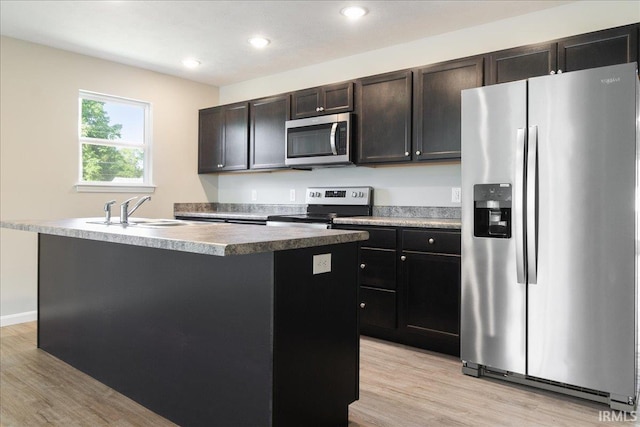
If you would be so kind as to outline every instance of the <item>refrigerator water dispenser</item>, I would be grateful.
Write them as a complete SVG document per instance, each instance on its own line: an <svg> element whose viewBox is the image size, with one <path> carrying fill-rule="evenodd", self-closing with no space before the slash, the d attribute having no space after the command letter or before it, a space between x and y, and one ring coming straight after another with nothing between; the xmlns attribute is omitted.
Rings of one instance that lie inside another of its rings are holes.
<svg viewBox="0 0 640 427"><path fill-rule="evenodd" d="M478 237L499 238L510 238L512 225L511 222L512 212L512 188L510 184L478 184L474 186L474 236Z"/></svg>

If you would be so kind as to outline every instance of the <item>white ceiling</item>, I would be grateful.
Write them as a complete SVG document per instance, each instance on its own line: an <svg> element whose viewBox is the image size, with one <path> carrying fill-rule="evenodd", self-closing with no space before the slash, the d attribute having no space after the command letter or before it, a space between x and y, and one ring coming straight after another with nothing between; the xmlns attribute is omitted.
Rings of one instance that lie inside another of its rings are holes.
<svg viewBox="0 0 640 427"><path fill-rule="evenodd" d="M11 37L156 71L218 86L226 85L394 45L561 5L571 1L300 1L16 1L0 0L0 34ZM370 12L358 21L350 21L338 13L343 7L356 4L363 6ZM246 40L259 33L272 41L267 48L258 51L249 45ZM181 63L182 59L191 55L203 63L197 70L186 70Z"/></svg>

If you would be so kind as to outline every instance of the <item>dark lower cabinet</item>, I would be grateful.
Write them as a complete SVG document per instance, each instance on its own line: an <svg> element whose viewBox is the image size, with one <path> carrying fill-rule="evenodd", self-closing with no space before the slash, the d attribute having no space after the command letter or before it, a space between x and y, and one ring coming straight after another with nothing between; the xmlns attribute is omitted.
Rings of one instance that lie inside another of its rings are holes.
<svg viewBox="0 0 640 427"><path fill-rule="evenodd" d="M404 313L403 326L413 333L422 334L428 337L434 335L449 334L453 337L459 337L460 277L460 256L445 255L416 252L404 252L403 272L406 291L404 303L405 307Z"/></svg>
<svg viewBox="0 0 640 427"><path fill-rule="evenodd" d="M397 309L396 292L391 290L366 287L367 286L360 286L360 322L365 328L370 326L389 329L393 329L397 328Z"/></svg>
<svg viewBox="0 0 640 427"><path fill-rule="evenodd" d="M459 356L460 292L461 277L460 246L460 230L425 229L394 227L369 227L341 225L335 228L364 230L369 232L370 239L362 243L360 251L360 270L358 279L360 292L360 330L361 334L448 354Z"/></svg>
<svg viewBox="0 0 640 427"><path fill-rule="evenodd" d="M230 256L216 256L76 238L39 234L38 347L175 423L184 426L264 427L313 426L348 426L348 405L359 397L359 353L357 268L359 243L355 242L282 251ZM331 254L331 271L313 275L313 258L322 254Z"/></svg>

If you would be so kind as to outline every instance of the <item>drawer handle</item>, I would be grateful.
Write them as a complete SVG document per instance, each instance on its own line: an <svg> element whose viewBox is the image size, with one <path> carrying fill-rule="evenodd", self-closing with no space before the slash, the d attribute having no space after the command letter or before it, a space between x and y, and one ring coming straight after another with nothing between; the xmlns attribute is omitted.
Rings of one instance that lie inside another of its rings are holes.
<svg viewBox="0 0 640 427"><path fill-rule="evenodd" d="M363 269L367 268L366 267L366 264L362 263L361 265L360 263L360 268Z"/></svg>
<svg viewBox="0 0 640 427"><path fill-rule="evenodd" d="M435 242L434 238L429 238L428 241L429 244L434 244Z"/></svg>
<svg viewBox="0 0 640 427"><path fill-rule="evenodd" d="M360 308L363 309L365 308L366 304L363 302L360 303Z"/></svg>

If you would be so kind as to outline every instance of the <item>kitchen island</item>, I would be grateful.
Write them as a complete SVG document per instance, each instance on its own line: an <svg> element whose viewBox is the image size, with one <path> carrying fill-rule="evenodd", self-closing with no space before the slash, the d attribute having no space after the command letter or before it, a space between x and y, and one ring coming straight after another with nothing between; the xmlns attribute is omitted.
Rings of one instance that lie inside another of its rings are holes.
<svg viewBox="0 0 640 427"><path fill-rule="evenodd" d="M358 398L358 360L359 356L357 267L359 242L368 238L367 233L338 230L287 229L220 223L185 223L163 227L92 224L90 219L70 219L57 221L21 221L1 222L3 227L39 233L38 347L53 355L178 424L186 426L209 425L239 426L348 425L348 405Z"/></svg>

